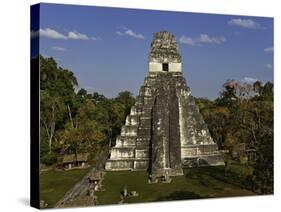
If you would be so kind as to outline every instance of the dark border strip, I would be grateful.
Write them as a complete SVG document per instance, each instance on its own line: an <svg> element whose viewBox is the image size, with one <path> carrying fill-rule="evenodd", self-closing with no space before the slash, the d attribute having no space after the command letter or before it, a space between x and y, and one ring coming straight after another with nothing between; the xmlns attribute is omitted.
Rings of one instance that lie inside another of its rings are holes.
<svg viewBox="0 0 281 212"><path fill-rule="evenodd" d="M31 53L30 68L30 106L30 121L31 125L30 132L31 139L30 146L30 206L40 209L40 187L39 183L40 165L40 120L39 107L40 109L40 92L39 59L39 40L40 18L40 4L36 4L31 6L30 11L30 24L31 32L30 49Z"/></svg>

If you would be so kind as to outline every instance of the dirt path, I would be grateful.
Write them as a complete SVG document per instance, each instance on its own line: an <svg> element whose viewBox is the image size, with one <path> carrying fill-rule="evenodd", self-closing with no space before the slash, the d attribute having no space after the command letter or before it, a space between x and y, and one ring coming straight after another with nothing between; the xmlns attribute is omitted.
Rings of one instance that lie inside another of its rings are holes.
<svg viewBox="0 0 281 212"><path fill-rule="evenodd" d="M86 206L92 202L90 198L87 198L88 191L89 185L88 179L89 177L94 171L99 170L103 170L106 161L108 156L108 150L105 150L105 151L99 154L99 158L96 162L93 168L85 175L81 181L77 183L67 192L66 193L62 199L58 201L54 207L57 208L69 207L69 206L73 207L82 206ZM83 200L83 201L80 200L84 199Z"/></svg>

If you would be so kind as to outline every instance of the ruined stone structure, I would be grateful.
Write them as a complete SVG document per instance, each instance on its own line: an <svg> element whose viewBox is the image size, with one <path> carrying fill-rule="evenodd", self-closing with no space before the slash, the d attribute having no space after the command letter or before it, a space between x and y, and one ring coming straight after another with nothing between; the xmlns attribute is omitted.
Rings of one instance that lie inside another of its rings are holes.
<svg viewBox="0 0 281 212"><path fill-rule="evenodd" d="M182 166L207 165L224 165L223 161L216 144L211 137L207 127L191 94L190 89L187 85L182 73L182 60L178 48L175 37L167 31L162 31L154 34L149 57L149 73L141 87L135 103L126 119L126 122L121 131L121 135L117 137L116 144L111 150L110 158L106 161L105 170L148 170L155 177L183 175Z"/></svg>

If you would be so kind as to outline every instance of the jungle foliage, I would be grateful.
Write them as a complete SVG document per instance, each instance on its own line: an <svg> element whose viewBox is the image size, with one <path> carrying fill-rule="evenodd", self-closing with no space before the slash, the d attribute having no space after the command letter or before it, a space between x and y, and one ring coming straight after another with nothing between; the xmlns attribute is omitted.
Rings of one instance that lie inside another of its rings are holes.
<svg viewBox="0 0 281 212"><path fill-rule="evenodd" d="M116 137L120 132L122 125L130 111L131 106L135 103L135 99L129 91L120 92L115 98L108 98L97 92L90 93L86 90L82 88L78 91L78 81L73 72L58 66L57 62L52 58L47 58L40 56L40 128L41 137L40 150L41 164L50 165L60 162L62 154L75 154L85 152L90 152L93 157L97 157L101 149L105 149L114 145ZM219 149L223 149L229 152L225 158L227 168L227 160L240 160L241 163L246 163L249 167L249 172L246 178L254 191L258 191L262 193L273 193L273 187L273 85L270 81L264 84L259 81L252 83L248 83L231 80L227 80L223 85L219 97L214 100L203 98L195 98L196 102L214 140L218 144ZM245 162L240 157L239 151L236 150L244 146L243 153L253 152L254 157L250 157ZM238 152L238 158L233 156L233 152Z"/></svg>
<svg viewBox="0 0 281 212"><path fill-rule="evenodd" d="M53 58L45 58L40 55L40 120L41 146L40 150L41 162L47 165L51 165L60 161L62 154L76 154L86 152L92 153L95 158L102 148L114 145L117 134L118 135L128 113L135 100L131 93L127 91L120 92L116 98L107 98L103 95L96 92L90 94L84 89L77 90L78 86L78 80L71 71L60 67Z"/></svg>
<svg viewBox="0 0 281 212"><path fill-rule="evenodd" d="M223 85L219 98L213 100L198 98L196 101L207 124L214 141L218 143L220 149L229 150L229 156L226 160L233 159L247 163L248 166L254 169L248 173L247 179L253 190L259 189L261 193L273 193L273 95L273 85L270 81L264 84L259 81L252 83L241 82L233 80L227 80ZM246 161L242 159L246 157Z"/></svg>

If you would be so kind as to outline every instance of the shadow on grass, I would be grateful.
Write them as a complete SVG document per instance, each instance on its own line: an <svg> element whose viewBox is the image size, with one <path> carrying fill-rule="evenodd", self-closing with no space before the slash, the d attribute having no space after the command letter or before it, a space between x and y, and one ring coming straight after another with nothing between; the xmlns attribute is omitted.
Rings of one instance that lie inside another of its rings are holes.
<svg viewBox="0 0 281 212"><path fill-rule="evenodd" d="M156 201L160 201L175 200L182 200L193 199L197 199L202 198L201 196L197 194L192 192L180 191L179 192L175 192L170 194L171 195L165 196L163 196L157 199Z"/></svg>
<svg viewBox="0 0 281 212"><path fill-rule="evenodd" d="M221 181L223 183L228 184L239 187L239 188L248 190L252 190L250 185L248 181L247 180L247 176L240 174L240 175L231 170L228 170L226 174L224 166L219 166L217 167L211 166L207 167L193 168L186 170L185 174L186 178L189 178L196 179L203 185L207 187L208 187L208 180L211 180L210 177L217 181Z"/></svg>

